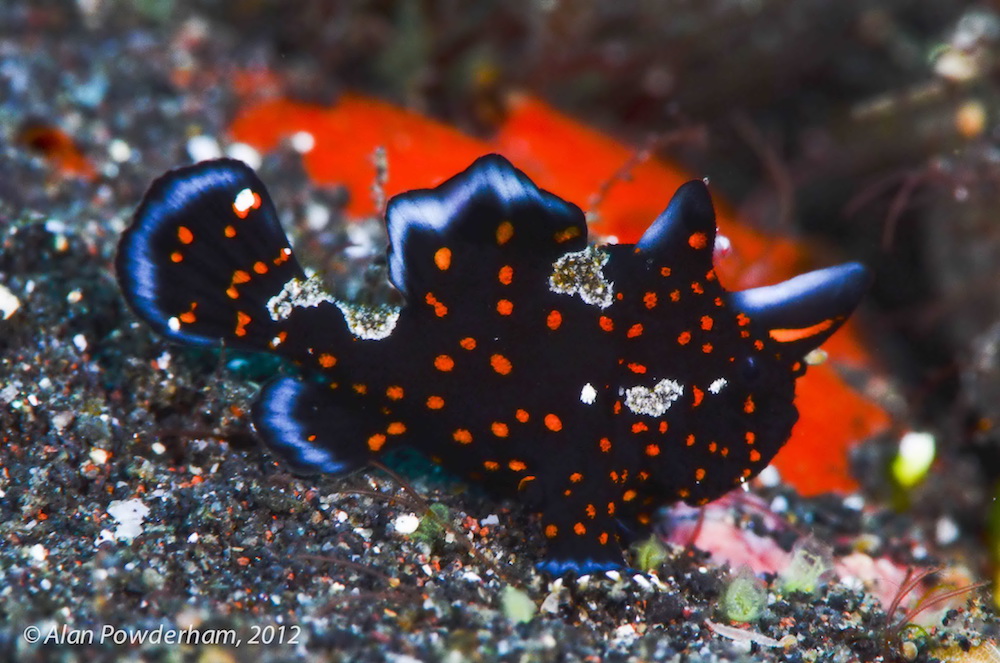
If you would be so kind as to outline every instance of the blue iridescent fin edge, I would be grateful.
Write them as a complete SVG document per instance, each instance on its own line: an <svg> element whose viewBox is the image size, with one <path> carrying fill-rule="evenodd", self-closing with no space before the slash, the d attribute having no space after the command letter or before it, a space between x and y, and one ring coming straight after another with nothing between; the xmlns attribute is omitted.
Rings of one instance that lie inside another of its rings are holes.
<svg viewBox="0 0 1000 663"><path fill-rule="evenodd" d="M158 333L174 341L199 346L219 346L228 336L229 325L216 334L185 331L161 304L164 298L181 295L217 297L220 303L219 311L233 307L233 302L225 300L225 283L214 292L182 283L174 273L188 263L171 264L165 242L182 225L197 235L208 229L219 230L231 220L234 192L249 189L259 195L258 206L250 216L254 232L241 234L234 246L247 242L248 251L264 260L272 258L271 252L287 249L288 242L264 185L251 168L240 160L220 159L201 162L169 171L153 181L136 211L131 224L121 235L115 262L115 271L123 294L131 309ZM232 256L231 246L228 250L220 233L216 239L209 233L203 244L189 248L218 253L218 262L211 265L212 270L221 269ZM271 277L279 285L292 276L303 277L302 270L290 253L281 268L271 267ZM249 264L233 264L230 269L247 269ZM185 273L189 280L195 278L196 271Z"/></svg>
<svg viewBox="0 0 1000 663"><path fill-rule="evenodd" d="M255 430L269 449L284 460L296 473L342 475L358 470L393 445L385 443L385 449L374 450L370 447L372 438L384 438L385 424L380 413L365 413L362 395L342 390L336 392L328 382L316 375L305 379L278 377L265 385L251 409L251 417Z"/></svg>
<svg viewBox="0 0 1000 663"><path fill-rule="evenodd" d="M387 207L386 220L389 242L388 260L390 280L397 289L407 295L407 276L403 250L409 233L418 230L440 233L445 233L454 222L462 219L461 211L478 201L489 200L497 203L503 212L510 213L519 208L536 207L543 209L555 221L552 229L576 226L580 231L579 236L566 245L567 250L574 248L579 249L587 244L587 228L583 213L578 206L536 186L530 178L499 154L488 154L479 158L462 172L450 178L434 189L418 189L399 194L390 200Z"/></svg>
<svg viewBox="0 0 1000 663"><path fill-rule="evenodd" d="M587 559L578 560L568 559L554 559L550 558L536 563L535 568L540 572L555 578L572 574L578 577L585 575L603 573L609 571L620 571L624 572L628 570L623 562L616 563L612 561Z"/></svg>
<svg viewBox="0 0 1000 663"><path fill-rule="evenodd" d="M873 281L872 271L861 263L850 262L802 274L777 284L730 293L729 300L734 309L749 316L755 325L768 330L807 330L815 326L815 331L783 345L795 348L796 354L803 354L818 346L837 330L858 305Z"/></svg>
<svg viewBox="0 0 1000 663"><path fill-rule="evenodd" d="M357 468L358 464L337 458L331 450L308 438L317 435L307 429L307 425L298 411L312 394L313 384L302 380L288 377L279 377L269 382L261 391L251 409L251 417L255 430L269 448L288 463L298 473L315 473L344 474Z"/></svg>

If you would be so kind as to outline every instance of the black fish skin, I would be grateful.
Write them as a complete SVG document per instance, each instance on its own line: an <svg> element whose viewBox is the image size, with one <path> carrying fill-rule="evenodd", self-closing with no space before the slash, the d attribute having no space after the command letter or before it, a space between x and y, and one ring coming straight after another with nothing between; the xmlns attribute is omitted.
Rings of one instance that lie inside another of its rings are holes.
<svg viewBox="0 0 1000 663"><path fill-rule="evenodd" d="M487 155L436 189L407 192L391 200L387 214L390 278L408 301L402 309L367 309L334 299L306 276L294 258L264 186L248 166L233 160L210 161L172 171L153 183L121 241L116 265L123 294L136 313L162 334L181 343L228 346L279 353L301 364L306 379L280 377L265 386L252 411L255 428L266 443L299 471L348 472L395 445L409 445L456 472L540 510L549 552L538 568L553 575L588 573L622 566L622 545L649 523L651 510L672 501L706 504L759 473L785 443L798 416L794 403L794 380L804 372L802 357L834 332L855 307L870 281L865 267L848 263L771 287L732 294L720 286L712 265L716 221L707 189L701 181L685 184L637 245L588 246L586 224L579 208L539 189L501 156Z"/></svg>

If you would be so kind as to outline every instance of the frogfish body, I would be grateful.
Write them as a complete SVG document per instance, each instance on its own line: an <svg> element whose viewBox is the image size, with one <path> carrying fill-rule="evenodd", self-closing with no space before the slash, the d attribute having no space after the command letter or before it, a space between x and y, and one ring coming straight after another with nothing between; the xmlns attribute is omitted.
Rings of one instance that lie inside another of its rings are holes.
<svg viewBox="0 0 1000 663"><path fill-rule="evenodd" d="M298 471L344 474L397 446L408 445L455 472L541 512L547 555L538 567L551 574L586 573L622 566L622 545L645 529L655 508L678 500L697 505L713 500L758 475L785 443L797 418L794 381L805 372L804 356L830 336L856 307L870 280L866 268L854 262L809 273L777 285L739 292L725 291L714 272L715 217L707 187L699 180L683 185L636 245L589 245L584 216L578 207L540 189L502 157L489 154L435 189L406 192L390 200L387 212L389 280L405 297L405 307L365 306L333 297L297 263L263 184L247 165L233 160L209 161L171 171L153 183L121 240L116 265L121 288L131 308L160 334L181 343L277 353L301 365L304 377L278 377L265 386L252 409L253 425L266 445Z"/></svg>

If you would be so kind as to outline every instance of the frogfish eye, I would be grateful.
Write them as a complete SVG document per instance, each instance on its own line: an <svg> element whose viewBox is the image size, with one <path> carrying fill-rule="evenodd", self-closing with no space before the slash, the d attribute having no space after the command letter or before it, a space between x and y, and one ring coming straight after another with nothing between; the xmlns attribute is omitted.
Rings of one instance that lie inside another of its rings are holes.
<svg viewBox="0 0 1000 663"><path fill-rule="evenodd" d="M755 381L760 377L761 371L758 362L752 357L748 357L743 361L742 372L744 378L749 381Z"/></svg>

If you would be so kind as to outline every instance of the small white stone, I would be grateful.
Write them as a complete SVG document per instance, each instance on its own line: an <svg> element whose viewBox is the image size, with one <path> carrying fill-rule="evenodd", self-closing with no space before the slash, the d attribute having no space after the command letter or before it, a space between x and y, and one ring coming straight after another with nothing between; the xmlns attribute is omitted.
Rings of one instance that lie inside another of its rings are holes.
<svg viewBox="0 0 1000 663"><path fill-rule="evenodd" d="M581 391L580 400L585 404L590 405L594 403L598 393L591 383L586 383Z"/></svg>
<svg viewBox="0 0 1000 663"><path fill-rule="evenodd" d="M937 520L935 528L935 538L938 544L944 546L954 543L959 537L960 531L954 520L949 517L942 517Z"/></svg>
<svg viewBox="0 0 1000 663"><path fill-rule="evenodd" d="M290 145L295 151L301 154L305 154L312 151L316 144L316 139L312 133L303 130L295 133L290 137Z"/></svg>
<svg viewBox="0 0 1000 663"><path fill-rule="evenodd" d="M21 302L13 293L13 292L4 285L0 284L0 314L5 320L10 318L20 307Z"/></svg>
<svg viewBox="0 0 1000 663"><path fill-rule="evenodd" d="M561 602L561 589L552 591L544 598L540 607L541 612L549 614L554 614L558 612Z"/></svg>
<svg viewBox="0 0 1000 663"><path fill-rule="evenodd" d="M499 517L495 514L491 514L486 517L480 520L480 526L494 526L499 524Z"/></svg>
<svg viewBox="0 0 1000 663"><path fill-rule="evenodd" d="M636 574L632 576L632 581L641 588L645 590L649 590L652 586L651 582L642 574Z"/></svg>
<svg viewBox="0 0 1000 663"><path fill-rule="evenodd" d="M393 522L394 529L399 533L408 535L416 531L420 524L420 519L413 513L399 515Z"/></svg>
<svg viewBox="0 0 1000 663"><path fill-rule="evenodd" d="M243 162L251 168L255 170L261 166L262 160L261 154L253 147L244 143L233 143L228 148L226 152L229 157Z"/></svg>
<svg viewBox="0 0 1000 663"><path fill-rule="evenodd" d="M761 471L757 478L761 485L768 487L773 487L778 485L781 480L780 473L774 465L769 465Z"/></svg>
<svg viewBox="0 0 1000 663"><path fill-rule="evenodd" d="M44 225L46 232L54 235L58 235L67 232L67 224L63 220L56 218L50 218L45 221Z"/></svg>
<svg viewBox="0 0 1000 663"><path fill-rule="evenodd" d="M708 391L713 394L718 394L728 383L726 379L721 377L713 381L708 388Z"/></svg>
<svg viewBox="0 0 1000 663"><path fill-rule="evenodd" d="M859 494L853 494L845 497L842 502L844 507L854 511L860 511L864 508L865 502L864 497Z"/></svg>
<svg viewBox="0 0 1000 663"><path fill-rule="evenodd" d="M934 66L934 73L941 77L959 83L967 82L981 75L983 69L979 60L971 55L956 49L949 49L936 59Z"/></svg>
<svg viewBox="0 0 1000 663"><path fill-rule="evenodd" d="M899 443L898 453L892 464L893 475L900 484L907 488L911 488L922 480L928 472L936 454L936 439L934 435L926 432L910 431L903 435Z"/></svg>
<svg viewBox="0 0 1000 663"><path fill-rule="evenodd" d="M197 162L220 158L223 154L218 142L214 137L203 135L196 135L188 139L186 148L189 155L193 161Z"/></svg>
<svg viewBox="0 0 1000 663"><path fill-rule="evenodd" d="M42 544L36 544L31 546L28 551L31 558L37 562L45 561L48 555L48 551Z"/></svg>
<svg viewBox="0 0 1000 663"><path fill-rule="evenodd" d="M132 155L132 150L128 143L120 139L114 139L109 142L108 149L108 153L111 159L116 162L121 163L128 161Z"/></svg>
<svg viewBox="0 0 1000 663"><path fill-rule="evenodd" d="M179 319L176 317L172 317L168 319L168 328L172 331L176 332L180 330L181 325Z"/></svg>
<svg viewBox="0 0 1000 663"><path fill-rule="evenodd" d="M327 206L316 203L311 203L306 206L305 212L306 220L306 224L309 229L315 231L320 231L327 227L331 217L331 211Z"/></svg>
<svg viewBox="0 0 1000 663"><path fill-rule="evenodd" d="M632 644L639 636L635 628L632 624L625 624L613 630L612 638L612 642L619 647L625 647Z"/></svg>
<svg viewBox="0 0 1000 663"><path fill-rule="evenodd" d="M86 351L88 344L86 337L82 334L77 334L73 337L72 341L74 345L80 353Z"/></svg>
<svg viewBox="0 0 1000 663"><path fill-rule="evenodd" d="M92 448L89 453L89 456L92 462L97 465L103 465L107 463L111 456L110 452L104 449L98 448Z"/></svg>
<svg viewBox="0 0 1000 663"><path fill-rule="evenodd" d="M132 499L128 500L114 500L109 505L107 511L118 523L116 530L112 536L113 540L124 541L130 541L142 533L142 523L145 517L149 514L150 510L140 499Z"/></svg>
<svg viewBox="0 0 1000 663"><path fill-rule="evenodd" d="M73 421L74 415L71 411L61 411L51 416L50 420L52 424L59 433L63 432L69 425Z"/></svg>

